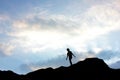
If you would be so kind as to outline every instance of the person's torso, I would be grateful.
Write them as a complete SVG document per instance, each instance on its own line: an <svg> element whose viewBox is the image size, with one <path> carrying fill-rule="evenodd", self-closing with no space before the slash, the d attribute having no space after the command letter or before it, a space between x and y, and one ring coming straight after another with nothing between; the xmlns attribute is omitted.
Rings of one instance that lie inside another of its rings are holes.
<svg viewBox="0 0 120 80"><path fill-rule="evenodd" d="M70 50L68 53L68 56L72 58L72 52Z"/></svg>

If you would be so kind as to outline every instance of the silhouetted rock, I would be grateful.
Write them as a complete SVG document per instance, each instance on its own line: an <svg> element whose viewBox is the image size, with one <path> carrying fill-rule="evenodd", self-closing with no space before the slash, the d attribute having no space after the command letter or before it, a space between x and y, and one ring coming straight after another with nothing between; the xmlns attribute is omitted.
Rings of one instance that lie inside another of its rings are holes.
<svg viewBox="0 0 120 80"><path fill-rule="evenodd" d="M0 71L0 80L21 80L21 79L20 75L17 74L11 71Z"/></svg>
<svg viewBox="0 0 120 80"><path fill-rule="evenodd" d="M69 67L66 67L62 66L58 68L54 69L52 68L40 69L29 73L25 75L19 75L14 73L10 71L0 71L0 80L89 80L87 79L92 80L119 80L120 78L120 69L113 69L109 68L103 60L98 58L88 58L82 61L79 61L79 62Z"/></svg>

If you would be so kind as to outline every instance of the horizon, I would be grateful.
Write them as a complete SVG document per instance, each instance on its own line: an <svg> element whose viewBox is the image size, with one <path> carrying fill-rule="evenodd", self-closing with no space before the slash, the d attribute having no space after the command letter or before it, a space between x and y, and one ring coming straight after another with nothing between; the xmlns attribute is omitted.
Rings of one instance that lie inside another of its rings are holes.
<svg viewBox="0 0 120 80"><path fill-rule="evenodd" d="M120 68L120 40L119 36L120 32L120 1L118 0L63 0L35 0L37 1L31 0L10 0L12 1L6 0L0 0L0 64L0 70L11 70L17 73L22 74L26 73L42 68L48 67L52 67L54 68L60 66L69 66L69 62L65 60L67 51L65 50L68 48L78 57L74 58L73 59L73 63L75 63L86 58L93 57L97 57L103 59L106 63L108 65L113 68Z"/></svg>

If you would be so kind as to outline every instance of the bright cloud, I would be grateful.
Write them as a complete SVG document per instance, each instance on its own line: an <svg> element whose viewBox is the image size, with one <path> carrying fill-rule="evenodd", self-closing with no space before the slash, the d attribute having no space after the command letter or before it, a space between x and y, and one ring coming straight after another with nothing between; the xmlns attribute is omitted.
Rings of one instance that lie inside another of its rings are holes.
<svg viewBox="0 0 120 80"><path fill-rule="evenodd" d="M28 27L28 26L25 21L14 21L13 24L13 28L20 30L18 29L24 29Z"/></svg>
<svg viewBox="0 0 120 80"><path fill-rule="evenodd" d="M15 47L9 44L7 44L3 43L5 44L1 43L0 46L0 53L3 55L8 56L12 55L12 51L13 51Z"/></svg>
<svg viewBox="0 0 120 80"><path fill-rule="evenodd" d="M87 42L96 38L99 36L104 35L116 30L120 29L119 24L120 26L120 18L119 11L116 10L111 7L112 6L106 5L95 5L88 9L87 12L83 13L83 15L77 15L80 17L73 16L57 15L46 13L45 15L40 13L34 14L33 15L33 16L28 19L28 17L23 20L14 21L13 24L14 32L12 32L11 31L10 36L16 37L14 41L26 50L34 52L38 52L42 50L44 50L48 48L53 48L53 50L56 46L60 46L58 48L62 47L63 46L70 45L76 48L80 48L85 46ZM82 20L81 17L84 15L85 16Z"/></svg>

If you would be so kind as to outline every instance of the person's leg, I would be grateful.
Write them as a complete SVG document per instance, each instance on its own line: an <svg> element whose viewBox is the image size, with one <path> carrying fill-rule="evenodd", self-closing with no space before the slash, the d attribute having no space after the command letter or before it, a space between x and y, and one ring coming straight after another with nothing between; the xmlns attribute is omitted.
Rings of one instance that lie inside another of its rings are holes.
<svg viewBox="0 0 120 80"><path fill-rule="evenodd" d="M69 58L70 65L72 65L72 58Z"/></svg>

